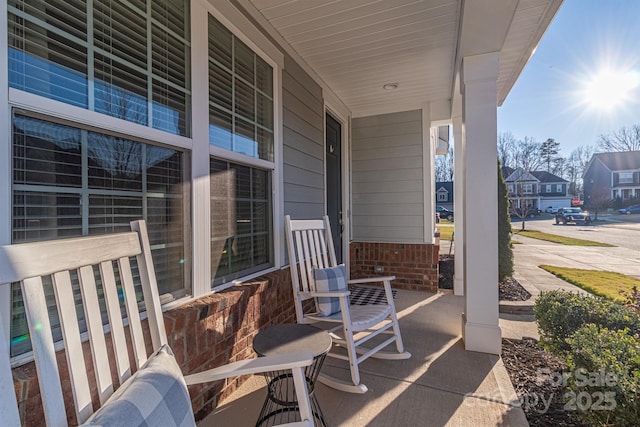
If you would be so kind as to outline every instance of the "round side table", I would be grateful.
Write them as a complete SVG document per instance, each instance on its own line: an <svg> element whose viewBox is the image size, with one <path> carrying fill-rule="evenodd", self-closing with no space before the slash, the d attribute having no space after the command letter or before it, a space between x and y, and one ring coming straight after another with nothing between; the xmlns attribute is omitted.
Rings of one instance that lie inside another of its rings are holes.
<svg viewBox="0 0 640 427"><path fill-rule="evenodd" d="M313 363L305 369L305 373L315 424L326 427L326 423L314 392L315 383L325 358L331 347L332 343L330 335L326 332L313 326L301 324L282 324L268 327L260 331L253 340L253 350L260 356L267 356L284 354L306 350L311 350L314 355ZM298 404L293 383L292 374L288 371L276 371L265 374L267 382L267 395L257 422L255 426L268 426L291 422L300 421Z"/></svg>

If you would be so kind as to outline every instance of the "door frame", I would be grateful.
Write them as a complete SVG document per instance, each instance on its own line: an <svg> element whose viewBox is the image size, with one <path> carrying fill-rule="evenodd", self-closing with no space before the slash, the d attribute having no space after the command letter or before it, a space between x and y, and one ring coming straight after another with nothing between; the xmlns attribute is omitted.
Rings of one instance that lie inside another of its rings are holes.
<svg viewBox="0 0 640 427"><path fill-rule="evenodd" d="M351 116L348 110L339 108L336 105L325 100L324 108L323 123L323 162L324 167L323 174L325 174L326 168L326 114L330 115L334 119L341 125L341 153L342 163L341 167L342 179L343 234L342 243L343 263L345 264L348 275L350 265L349 248L352 234L351 225L351 177L350 172L351 120ZM327 177L324 175L324 211L327 215Z"/></svg>

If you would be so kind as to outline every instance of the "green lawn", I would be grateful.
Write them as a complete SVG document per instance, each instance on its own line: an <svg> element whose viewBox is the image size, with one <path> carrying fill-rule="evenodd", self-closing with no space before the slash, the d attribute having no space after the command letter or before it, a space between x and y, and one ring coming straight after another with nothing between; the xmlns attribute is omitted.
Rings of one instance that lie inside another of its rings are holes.
<svg viewBox="0 0 640 427"><path fill-rule="evenodd" d="M440 239L443 240L452 240L453 238L454 227L453 223L445 224L440 223L436 224L436 229L440 230Z"/></svg>
<svg viewBox="0 0 640 427"><path fill-rule="evenodd" d="M546 265L541 265L540 267L556 276L585 290L593 294L598 295L611 300L620 301L624 301L624 297L620 293L621 291L626 292L630 292L633 287L640 288L640 280L633 277L614 272L597 270L577 269Z"/></svg>
<svg viewBox="0 0 640 427"><path fill-rule="evenodd" d="M616 246L610 244L568 237L552 234L534 230L519 230L513 229L513 234L541 240L553 242L571 246L588 246L611 247Z"/></svg>

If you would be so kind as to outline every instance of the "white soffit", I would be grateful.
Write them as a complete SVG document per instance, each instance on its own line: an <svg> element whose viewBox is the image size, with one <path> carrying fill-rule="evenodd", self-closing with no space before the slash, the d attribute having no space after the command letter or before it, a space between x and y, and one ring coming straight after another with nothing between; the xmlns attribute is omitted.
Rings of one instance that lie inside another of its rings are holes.
<svg viewBox="0 0 640 427"><path fill-rule="evenodd" d="M462 0L249 0L255 9L291 47L295 52L350 109L354 117L420 108L428 102L451 102L460 30ZM517 78L562 0L520 0L504 44L505 58L500 60L499 95L500 104ZM384 90L383 85L396 82L397 88L393 90Z"/></svg>

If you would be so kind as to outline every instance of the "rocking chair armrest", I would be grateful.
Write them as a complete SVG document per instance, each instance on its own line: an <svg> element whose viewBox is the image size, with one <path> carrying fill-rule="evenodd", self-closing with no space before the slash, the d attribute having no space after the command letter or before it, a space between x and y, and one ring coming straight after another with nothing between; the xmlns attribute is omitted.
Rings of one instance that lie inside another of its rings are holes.
<svg viewBox="0 0 640 427"><path fill-rule="evenodd" d="M345 297L350 295L352 293L348 290L344 290L346 291L324 292L317 292L315 291L311 292L307 292L304 294L310 297Z"/></svg>
<svg viewBox="0 0 640 427"><path fill-rule="evenodd" d="M303 368L312 364L313 358L313 353L309 350L304 351L274 356L267 356L239 361L201 372L184 376L186 384L190 385L214 381L231 377L296 368Z"/></svg>
<svg viewBox="0 0 640 427"><path fill-rule="evenodd" d="M378 276L380 277L375 277L356 279L352 279L347 282L350 284L361 284L368 283L389 282L395 280L396 276Z"/></svg>

